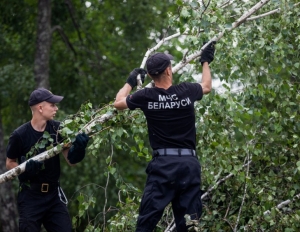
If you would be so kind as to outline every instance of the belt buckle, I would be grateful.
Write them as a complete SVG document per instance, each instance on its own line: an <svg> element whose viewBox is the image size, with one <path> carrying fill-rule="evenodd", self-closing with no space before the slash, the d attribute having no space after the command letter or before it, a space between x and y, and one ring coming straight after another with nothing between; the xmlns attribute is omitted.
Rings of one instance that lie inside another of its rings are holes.
<svg viewBox="0 0 300 232"><path fill-rule="evenodd" d="M45 192L44 193L48 192L49 188L49 184L47 183L42 183L41 188L41 192Z"/></svg>

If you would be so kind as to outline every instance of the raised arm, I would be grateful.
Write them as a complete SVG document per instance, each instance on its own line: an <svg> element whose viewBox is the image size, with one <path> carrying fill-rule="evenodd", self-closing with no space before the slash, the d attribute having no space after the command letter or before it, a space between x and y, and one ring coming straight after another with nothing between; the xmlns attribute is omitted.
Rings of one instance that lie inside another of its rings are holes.
<svg viewBox="0 0 300 232"><path fill-rule="evenodd" d="M203 90L203 94L207 94L210 93L210 92L212 88L212 81L210 69L208 62L204 62L203 64L202 79L201 83L199 84L201 85Z"/></svg>
<svg viewBox="0 0 300 232"><path fill-rule="evenodd" d="M124 87L120 89L116 96L115 102L114 103L114 107L119 110L123 110L128 108L126 101L126 98L129 94L132 89L132 87L127 83L123 86Z"/></svg>
<svg viewBox="0 0 300 232"><path fill-rule="evenodd" d="M203 90L203 94L209 94L212 88L212 81L210 69L209 64L210 63L213 61L214 57L215 47L214 48L215 42L213 42L209 44L202 52L200 60L202 67L202 80L200 84L201 85Z"/></svg>
<svg viewBox="0 0 300 232"><path fill-rule="evenodd" d="M141 77L141 81L144 82L145 74L146 76L147 71L141 68L135 68L129 75L124 86L120 89L116 96L115 102L114 103L114 107L119 110L123 110L128 108L126 101L126 98L130 93L133 88L137 86L137 77L140 73Z"/></svg>

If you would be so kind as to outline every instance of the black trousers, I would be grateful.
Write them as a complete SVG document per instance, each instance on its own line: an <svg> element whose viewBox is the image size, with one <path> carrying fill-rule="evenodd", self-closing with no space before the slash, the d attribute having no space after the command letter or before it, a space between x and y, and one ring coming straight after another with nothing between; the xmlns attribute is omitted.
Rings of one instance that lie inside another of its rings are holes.
<svg viewBox="0 0 300 232"><path fill-rule="evenodd" d="M172 203L172 208L175 219L177 232L184 232L188 231L184 217L185 214L189 214L193 220L199 220L202 212L201 193L200 187L201 183L201 169L200 164L197 158L192 156L158 156L153 158L147 167L146 172L148 175L146 184L140 207L139 216L138 218L136 232L152 232L162 216L165 207L170 203Z"/></svg>
<svg viewBox="0 0 300 232"><path fill-rule="evenodd" d="M72 232L72 226L69 214L67 208L66 204L61 201L61 197L59 196L58 187L52 188L47 192L41 192L39 188L33 190L26 186L22 186L22 187L18 194L18 198L19 222L19 232L40 232L42 223L48 232ZM63 201L65 199L62 197Z"/></svg>

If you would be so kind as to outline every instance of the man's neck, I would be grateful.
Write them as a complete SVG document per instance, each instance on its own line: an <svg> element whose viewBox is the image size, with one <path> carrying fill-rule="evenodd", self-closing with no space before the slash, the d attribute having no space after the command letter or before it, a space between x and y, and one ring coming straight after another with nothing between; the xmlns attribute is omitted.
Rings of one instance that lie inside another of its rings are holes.
<svg viewBox="0 0 300 232"><path fill-rule="evenodd" d="M167 89L171 86L172 86L172 84L164 83L155 83L155 87L160 88L162 88L166 90Z"/></svg>
<svg viewBox="0 0 300 232"><path fill-rule="evenodd" d="M47 120L44 120L38 119L34 117L33 117L31 121L31 124L34 129L35 130L41 132L43 132L45 129L47 124Z"/></svg>
<svg viewBox="0 0 300 232"><path fill-rule="evenodd" d="M168 76L164 76L163 78L157 81L155 81L155 87L159 88L168 89L171 85L172 87L172 78Z"/></svg>

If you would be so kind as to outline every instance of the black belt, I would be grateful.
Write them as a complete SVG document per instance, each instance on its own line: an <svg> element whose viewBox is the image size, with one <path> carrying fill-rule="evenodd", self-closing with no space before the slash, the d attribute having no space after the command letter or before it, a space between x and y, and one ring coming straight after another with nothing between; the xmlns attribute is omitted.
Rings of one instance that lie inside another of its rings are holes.
<svg viewBox="0 0 300 232"><path fill-rule="evenodd" d="M153 150L153 154L154 158L156 156L196 156L196 154L195 150L191 149L183 148L163 148L165 149L161 149Z"/></svg>
<svg viewBox="0 0 300 232"><path fill-rule="evenodd" d="M20 187L22 188L29 189L33 191L45 193L50 192L54 190L57 190L59 186L59 183L20 183Z"/></svg>

